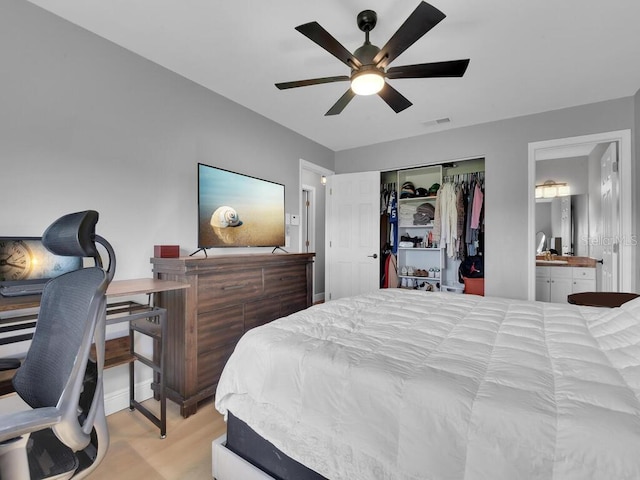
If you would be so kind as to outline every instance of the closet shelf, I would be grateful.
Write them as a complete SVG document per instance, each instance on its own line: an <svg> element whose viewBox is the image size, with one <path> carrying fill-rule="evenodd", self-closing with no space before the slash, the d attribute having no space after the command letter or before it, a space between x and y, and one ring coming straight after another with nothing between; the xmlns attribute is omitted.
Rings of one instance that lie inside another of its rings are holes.
<svg viewBox="0 0 640 480"><path fill-rule="evenodd" d="M435 194L434 196L412 197L404 198L400 198L398 201L401 203L409 202L426 201L434 201L438 198Z"/></svg>
<svg viewBox="0 0 640 480"><path fill-rule="evenodd" d="M398 225L399 228L413 228L420 229L429 228L433 228L434 226L433 224L419 225L407 224L409 225Z"/></svg>
<svg viewBox="0 0 640 480"><path fill-rule="evenodd" d="M398 250L417 251L425 250L428 251L438 251L442 249L440 247L436 248L415 247L414 247L398 247Z"/></svg>
<svg viewBox="0 0 640 480"><path fill-rule="evenodd" d="M414 276L408 275L400 275L397 277L402 278L415 279L429 281L435 282L439 282L442 278L440 276L436 277L419 276L413 275Z"/></svg>

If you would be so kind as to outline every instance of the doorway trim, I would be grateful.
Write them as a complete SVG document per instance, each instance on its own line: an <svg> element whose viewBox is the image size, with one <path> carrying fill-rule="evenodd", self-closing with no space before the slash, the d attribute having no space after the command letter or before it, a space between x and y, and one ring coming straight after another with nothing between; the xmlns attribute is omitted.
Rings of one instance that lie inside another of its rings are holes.
<svg viewBox="0 0 640 480"><path fill-rule="evenodd" d="M317 174L322 175L329 176L335 174L335 172L318 165L310 162L300 158L299 168L298 199L299 211L302 212L303 206L304 208L302 191L304 187L303 180L303 171L305 170L317 173ZM298 251L303 252L302 235L299 235L299 240Z"/></svg>
<svg viewBox="0 0 640 480"><path fill-rule="evenodd" d="M326 238L315 239L316 251L316 256L312 266L313 290L313 299L314 303L326 300L324 290L325 284L325 261L326 253L325 248ZM298 208L301 215L304 210L304 201L303 190L310 190L303 180L303 174L305 171L328 177L334 175L334 171L310 162L303 159L299 159L298 200ZM315 237L317 236L318 228L317 224L319 215L319 211L323 212L326 219L326 205L320 205L317 201L318 195L315 191L315 207L312 229ZM300 228L298 239L298 252L304 252L303 241L302 228ZM322 243L322 248L318 247Z"/></svg>
<svg viewBox="0 0 640 480"><path fill-rule="evenodd" d="M302 198L301 207L301 213L300 217L301 223L306 222L306 225L301 225L300 251L305 253L316 250L316 207L316 189L314 186L302 184L301 191ZM313 209L309 209L307 205L305 205L305 191L307 194L307 199L310 203ZM306 231L306 237L309 241L309 246L305 244L305 235L302 234Z"/></svg>
<svg viewBox="0 0 640 480"><path fill-rule="evenodd" d="M635 264L634 256L633 217L632 213L634 204L632 182L631 130L623 130L534 142L528 143L528 228L527 251L530 257L528 263L528 300L535 300L535 174L536 160L545 155L551 150L563 147L581 146L587 144L617 142L619 151L620 202L620 212L621 216L620 233L622 237L620 244L620 260L621 264L620 291L635 292L635 281L633 268Z"/></svg>

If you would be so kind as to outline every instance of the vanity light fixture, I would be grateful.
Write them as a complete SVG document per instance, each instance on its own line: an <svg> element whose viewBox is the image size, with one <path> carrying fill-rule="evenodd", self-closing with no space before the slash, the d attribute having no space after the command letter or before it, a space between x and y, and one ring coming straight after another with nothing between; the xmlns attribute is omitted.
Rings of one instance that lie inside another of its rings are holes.
<svg viewBox="0 0 640 480"><path fill-rule="evenodd" d="M535 190L535 198L552 198L570 195L570 186L566 183L558 183L552 180L548 180L540 185L536 185Z"/></svg>

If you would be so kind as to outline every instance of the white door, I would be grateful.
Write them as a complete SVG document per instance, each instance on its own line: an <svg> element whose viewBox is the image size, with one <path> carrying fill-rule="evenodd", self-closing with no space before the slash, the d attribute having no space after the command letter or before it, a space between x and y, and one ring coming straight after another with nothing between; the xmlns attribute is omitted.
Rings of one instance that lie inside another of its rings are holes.
<svg viewBox="0 0 640 480"><path fill-rule="evenodd" d="M619 183L616 142L610 144L601 159L601 213L600 218L601 224L600 228L601 236L599 243L601 248L602 263L602 284L601 291L618 292L620 223L619 200Z"/></svg>
<svg viewBox="0 0 640 480"><path fill-rule="evenodd" d="M326 210L326 248L325 299L331 300L377 290L380 284L379 252L380 248L380 172L363 172L328 176Z"/></svg>

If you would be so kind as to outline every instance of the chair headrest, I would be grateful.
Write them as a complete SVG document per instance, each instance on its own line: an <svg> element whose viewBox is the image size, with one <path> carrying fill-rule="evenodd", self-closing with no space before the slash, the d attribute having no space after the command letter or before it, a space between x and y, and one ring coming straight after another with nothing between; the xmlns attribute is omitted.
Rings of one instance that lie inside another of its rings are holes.
<svg viewBox="0 0 640 480"><path fill-rule="evenodd" d="M81 212L73 213L62 216L51 224L42 235L42 242L45 247L55 255L98 258L98 251L95 242L95 226L98 221L98 212L91 210Z"/></svg>

